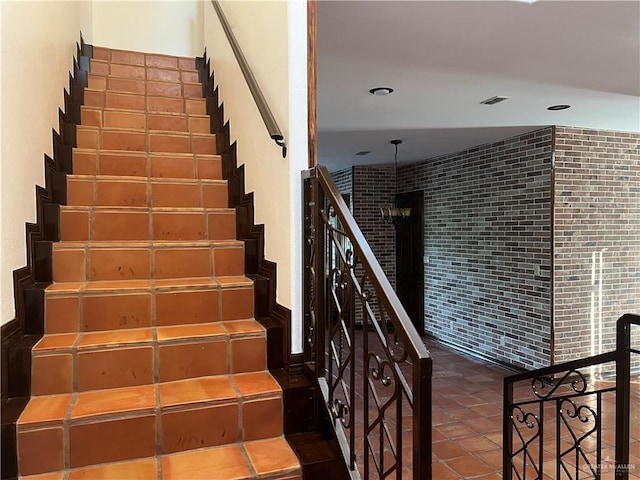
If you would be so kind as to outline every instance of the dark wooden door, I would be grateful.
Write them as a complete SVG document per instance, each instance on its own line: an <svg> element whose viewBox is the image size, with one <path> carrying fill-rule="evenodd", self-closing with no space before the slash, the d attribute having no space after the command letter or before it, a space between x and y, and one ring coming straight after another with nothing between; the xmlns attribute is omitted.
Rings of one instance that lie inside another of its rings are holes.
<svg viewBox="0 0 640 480"><path fill-rule="evenodd" d="M398 195L398 205L402 207L411 207L411 213L409 217L398 221L396 228L396 291L400 300L420 335L424 332L424 276L423 253L423 224L424 198L423 191L403 193Z"/></svg>

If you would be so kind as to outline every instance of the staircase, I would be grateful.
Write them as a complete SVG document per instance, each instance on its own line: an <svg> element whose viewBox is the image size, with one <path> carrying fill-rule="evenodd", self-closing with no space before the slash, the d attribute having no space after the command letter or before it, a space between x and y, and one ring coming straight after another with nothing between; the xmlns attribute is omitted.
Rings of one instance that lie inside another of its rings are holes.
<svg viewBox="0 0 640 480"><path fill-rule="evenodd" d="M109 478L166 479L288 479L301 478L300 463L283 436L283 392L267 369L266 331L254 318L254 284L244 273L244 243L235 239L235 210L228 207L227 181L222 180L221 167L194 59L94 48L73 154L73 175L67 176L67 203L60 207L60 242L54 243L52 255L53 283L45 290L45 334L32 350L31 398L17 422L18 469L23 478L54 479Z"/></svg>

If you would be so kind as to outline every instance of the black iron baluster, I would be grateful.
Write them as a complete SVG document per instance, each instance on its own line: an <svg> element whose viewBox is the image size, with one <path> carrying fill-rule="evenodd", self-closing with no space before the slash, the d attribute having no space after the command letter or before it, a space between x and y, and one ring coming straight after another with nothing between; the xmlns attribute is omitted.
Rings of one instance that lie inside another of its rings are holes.
<svg viewBox="0 0 640 480"><path fill-rule="evenodd" d="M630 390L631 326L630 315L625 315L617 321L616 368L616 432L615 461L615 480L628 480L629 476L629 472L630 410ZM636 318L636 326L638 321Z"/></svg>
<svg viewBox="0 0 640 480"><path fill-rule="evenodd" d="M506 480L513 480L513 469L511 465L513 448L512 413L513 396L514 382L510 382L508 378L505 378L503 384L503 461L503 478ZM414 447L414 456L416 453Z"/></svg>

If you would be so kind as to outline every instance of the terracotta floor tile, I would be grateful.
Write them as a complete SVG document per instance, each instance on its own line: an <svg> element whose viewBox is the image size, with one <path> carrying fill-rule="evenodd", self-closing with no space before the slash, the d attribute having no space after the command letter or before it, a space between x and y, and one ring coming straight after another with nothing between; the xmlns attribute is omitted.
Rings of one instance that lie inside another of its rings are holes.
<svg viewBox="0 0 640 480"><path fill-rule="evenodd" d="M227 343L221 340L213 341L208 339L190 343L170 344L159 345L159 378L162 383L190 378L221 375L227 373Z"/></svg>
<svg viewBox="0 0 640 480"><path fill-rule="evenodd" d="M147 68L147 80L154 80L172 82L180 82L180 72L176 70L169 69L155 68Z"/></svg>
<svg viewBox="0 0 640 480"><path fill-rule="evenodd" d="M100 346L108 346L123 345L133 343L150 342L154 339L151 328L142 328L140 329L131 329L115 330L100 332L88 332L83 334L77 346L79 349Z"/></svg>
<svg viewBox="0 0 640 480"><path fill-rule="evenodd" d="M188 132L188 117L179 115L166 115L148 114L148 126L149 130L184 132Z"/></svg>
<svg viewBox="0 0 640 480"><path fill-rule="evenodd" d="M141 176L146 176L147 168L147 161L146 156L140 153L130 152L117 154L99 153L99 173L103 175Z"/></svg>
<svg viewBox="0 0 640 480"><path fill-rule="evenodd" d="M179 68L182 70L195 70L195 59L191 57L179 57L178 60L179 64Z"/></svg>
<svg viewBox="0 0 640 480"><path fill-rule="evenodd" d="M117 63L129 65L135 65L140 66L145 65L145 56L143 53L127 51L111 50L111 63Z"/></svg>
<svg viewBox="0 0 640 480"><path fill-rule="evenodd" d="M50 422L56 422L61 423L69 406L72 397L69 393L63 395L32 397L20 416L17 422L18 427L35 424L42 424Z"/></svg>
<svg viewBox="0 0 640 480"><path fill-rule="evenodd" d="M202 475L202 471L216 472L219 477L228 480L243 480L252 478L251 473L246 463L242 452L239 446L235 445L230 446L204 449L189 452L164 456L162 460L162 465L164 478L171 479L195 479Z"/></svg>
<svg viewBox="0 0 640 480"><path fill-rule="evenodd" d="M282 438L276 438L262 441L249 442L245 444L245 448L255 471L259 475L265 475L277 472L292 472L300 468L298 460L286 441Z"/></svg>
<svg viewBox="0 0 640 480"><path fill-rule="evenodd" d="M190 287L201 288L209 287L206 289L217 288L219 284L216 279L200 277L201 278L184 278L162 279L157 279L155 282L156 289L161 292L164 292L177 289L182 289Z"/></svg>
<svg viewBox="0 0 640 480"><path fill-rule="evenodd" d="M156 294L156 320L158 326L204 323L210 323L218 320L218 292L211 290L202 290L202 291L164 292Z"/></svg>
<svg viewBox="0 0 640 480"><path fill-rule="evenodd" d="M110 74L113 76L129 78L140 79L145 79L145 68L140 66L125 65L110 63Z"/></svg>
<svg viewBox="0 0 640 480"><path fill-rule="evenodd" d="M158 327L157 332L158 341L162 342L167 341L189 338L210 337L220 337L225 335L225 331L220 323L204 323L206 324L182 325Z"/></svg>
<svg viewBox="0 0 640 480"><path fill-rule="evenodd" d="M48 473L37 475L21 476L20 479L23 480L64 480L65 472L51 472L53 473Z"/></svg>
<svg viewBox="0 0 640 480"><path fill-rule="evenodd" d="M92 331L113 330L127 328L142 328L151 326L151 294L131 294L129 295L111 295L87 296L83 299L84 311L83 321L84 325L84 331Z"/></svg>
<svg viewBox="0 0 640 480"><path fill-rule="evenodd" d="M449 460L446 462L449 467L465 478L492 473L492 468L476 457L474 456L467 456Z"/></svg>
<svg viewBox="0 0 640 480"><path fill-rule="evenodd" d="M241 335L250 335L261 334L266 331L261 324L251 318L250 320L245 320L227 321L223 322L224 327L230 334L234 336Z"/></svg>
<svg viewBox="0 0 640 480"><path fill-rule="evenodd" d="M242 435L244 441L257 440L280 436L283 432L283 405L281 396L273 398L269 398L253 400L243 402L242 409Z"/></svg>
<svg viewBox="0 0 640 480"><path fill-rule="evenodd" d="M184 212L158 213L153 212L153 238L157 240L205 240L205 220L204 216L201 212L183 213Z"/></svg>
<svg viewBox="0 0 640 480"><path fill-rule="evenodd" d="M150 278L151 272L151 253L149 249L123 249L113 248L105 249L93 248L89 250L89 259L88 280L94 281L107 280L126 280L145 279Z"/></svg>
<svg viewBox="0 0 640 480"><path fill-rule="evenodd" d="M133 387L119 388L79 393L71 413L71 418L75 419L89 416L146 410L153 410L156 404L155 399L155 388L153 384Z"/></svg>
<svg viewBox="0 0 640 480"><path fill-rule="evenodd" d="M70 333L79 331L79 300L77 296L71 297L52 297L46 294L45 303L45 333L50 334Z"/></svg>
<svg viewBox="0 0 640 480"><path fill-rule="evenodd" d="M147 67L153 67L167 69L177 69L178 65L177 58L175 57L159 55L146 55L146 63Z"/></svg>
<svg viewBox="0 0 640 480"><path fill-rule="evenodd" d="M171 207L175 208L184 207L201 207L201 192L200 185L193 183L180 183L158 182L153 182L151 186L152 204L155 207Z"/></svg>
<svg viewBox="0 0 640 480"><path fill-rule="evenodd" d="M113 77L108 77L108 89L110 90L129 93L144 95L145 93L145 83L143 80L123 78Z"/></svg>
<svg viewBox="0 0 640 480"><path fill-rule="evenodd" d="M70 467L75 468L102 463L123 461L155 456L156 450L156 420L155 415L146 416L127 419L119 419L79 425L70 425L69 430ZM101 439L97 443L95 439Z"/></svg>
<svg viewBox="0 0 640 480"><path fill-rule="evenodd" d="M111 348L107 350L87 351L78 352L77 369L77 391L84 391L150 384L154 379L154 367L153 348L149 345L124 348Z"/></svg>
<svg viewBox="0 0 640 480"><path fill-rule="evenodd" d="M259 337L257 338L236 338L232 339L230 348L231 352L231 373L240 373L258 371L264 370L267 366L266 359L266 337Z"/></svg>
<svg viewBox="0 0 640 480"><path fill-rule="evenodd" d="M85 254L84 250L78 249L55 249L53 253L52 265L53 273L53 280L57 282L80 282L86 280L85 273Z"/></svg>
<svg viewBox="0 0 640 480"><path fill-rule="evenodd" d="M63 334L51 335L53 334L44 335L33 348L33 351L36 352L60 349L65 350L69 350L74 344L78 336L76 333L69 333L67 334Z"/></svg>
<svg viewBox="0 0 640 480"><path fill-rule="evenodd" d="M226 321L231 320L249 319L254 317L254 295L253 288L224 288L221 293L222 311L222 320Z"/></svg>
<svg viewBox="0 0 640 480"><path fill-rule="evenodd" d="M199 77L198 72L186 71L182 71L181 74L181 78L182 82L186 82L195 83L199 82Z"/></svg>
<svg viewBox="0 0 640 480"><path fill-rule="evenodd" d="M262 371L260 372L256 372L233 375L233 379L239 391L243 397L249 397L258 395L278 393L281 392L281 388L277 382L268 371Z"/></svg>
<svg viewBox="0 0 640 480"><path fill-rule="evenodd" d="M445 440L438 442L434 442L432 446L432 450L434 454L438 459L445 460L465 456L469 454L469 452L459 445L459 444L449 440Z"/></svg>
<svg viewBox="0 0 640 480"><path fill-rule="evenodd" d="M253 281L249 278L243 275L239 275L237 276L225 276L217 278L217 279L221 286L226 287L253 286Z"/></svg>
<svg viewBox="0 0 640 480"><path fill-rule="evenodd" d="M34 355L32 359L31 370L32 370L31 381L31 394L36 396L39 395L52 395L66 393L71 393L73 390L73 359L71 353L55 353L57 354L39 355Z"/></svg>
<svg viewBox="0 0 640 480"><path fill-rule="evenodd" d="M159 389L161 406L164 407L209 401L218 401L236 399L236 394L227 374L213 377L204 377L160 384Z"/></svg>
<svg viewBox="0 0 640 480"><path fill-rule="evenodd" d="M147 81L147 95L164 96L174 96L178 97L182 95L182 85L179 83L167 82Z"/></svg>
<svg viewBox="0 0 640 480"><path fill-rule="evenodd" d="M60 427L51 428L20 432L17 435L17 440L20 447L18 451L18 459L19 471L21 475L32 475L62 470L64 466L63 429Z"/></svg>
<svg viewBox="0 0 640 480"><path fill-rule="evenodd" d="M150 160L151 162L151 176L159 178L194 178L195 176L194 161L192 156L186 156L178 157L154 156L152 155Z"/></svg>
<svg viewBox="0 0 640 480"><path fill-rule="evenodd" d="M188 114L205 115L207 114L206 109L206 102L202 99L196 99L192 98L185 100L185 112Z"/></svg>
<svg viewBox="0 0 640 480"><path fill-rule="evenodd" d="M127 462L115 463L94 467L72 470L69 475L68 480L123 480L127 479L144 480L157 480L157 461L154 457L150 459L138 460Z"/></svg>
<svg viewBox="0 0 640 480"><path fill-rule="evenodd" d="M440 480L460 480L465 477L462 477L450 468L444 463L434 463L432 466L432 478Z"/></svg>

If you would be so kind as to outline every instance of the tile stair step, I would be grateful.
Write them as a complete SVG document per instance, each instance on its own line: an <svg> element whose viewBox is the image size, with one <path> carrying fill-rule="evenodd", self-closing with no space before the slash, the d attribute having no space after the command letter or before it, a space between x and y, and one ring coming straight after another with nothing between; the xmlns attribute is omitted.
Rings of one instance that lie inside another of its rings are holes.
<svg viewBox="0 0 640 480"><path fill-rule="evenodd" d="M188 71L176 72L170 71L168 80L154 80L139 78L125 78L108 75L88 74L88 89L94 91L110 91L122 93L131 93L143 95L170 96L202 98L202 85L199 81L197 72Z"/></svg>
<svg viewBox="0 0 640 480"><path fill-rule="evenodd" d="M32 348L32 396L17 423L18 457L22 478L40 474L38 480L97 478L193 478L203 471L214 472L217 479L250 478L286 480L302 479L299 462L283 436L283 392L267 369L265 328L254 319L254 289L252 280L244 276L244 243L235 240L235 210L227 208L227 186L221 175L221 163L194 59L94 47L73 154L73 173L67 177L67 204L60 208L60 242L53 244L53 282L45 291L45 334Z"/></svg>
<svg viewBox="0 0 640 480"><path fill-rule="evenodd" d="M178 113L190 115L206 115L206 101L202 96L194 97L150 95L122 92L98 90L94 90L86 88L84 91L84 107L103 109L114 109L131 112L166 113Z"/></svg>
<svg viewBox="0 0 640 480"><path fill-rule="evenodd" d="M60 240L66 241L106 240L111 241L150 240L232 240L236 238L235 209L225 208L211 208L193 207L189 208L141 207L120 207L114 206L104 207L60 206Z"/></svg>
<svg viewBox="0 0 640 480"><path fill-rule="evenodd" d="M109 281L71 282L52 283L45 291L45 333L53 334L111 330L120 330L190 324L240 320L254 317L254 294L252 281L243 275L226 277Z"/></svg>
<svg viewBox="0 0 640 480"><path fill-rule="evenodd" d="M191 479L198 478L205 474L215 474L216 480L260 479L265 480L302 480L297 460L287 442L281 436L267 439L212 447L207 447L183 452L99 465L54 472L47 475L33 475L20 477L24 480L68 480L105 479L134 479L138 480L179 479Z"/></svg>
<svg viewBox="0 0 640 480"><path fill-rule="evenodd" d="M217 375L264 371L266 367L266 334L264 328L252 318L234 321L108 331L102 331L46 335L34 346L33 355L32 396L43 396L153 384L156 378L162 382Z"/></svg>
<svg viewBox="0 0 640 480"><path fill-rule="evenodd" d="M136 112L115 108L102 108L81 106L81 126L88 127L119 129L126 129L130 131L141 131L148 130L152 133L163 132L179 132L195 134L211 134L209 116L205 115L177 113L158 113Z"/></svg>
<svg viewBox="0 0 640 480"><path fill-rule="evenodd" d="M177 207L224 208L228 206L227 180L173 179L112 176L67 175L67 206L96 206Z"/></svg>
<svg viewBox="0 0 640 480"><path fill-rule="evenodd" d="M127 50L112 49L94 46L92 60L102 62L109 62L136 65L142 65L165 68L182 69L191 69L195 68L194 57L184 57Z"/></svg>
<svg viewBox="0 0 640 480"><path fill-rule="evenodd" d="M207 447L248 442L282 436L282 393L277 383L267 371L240 374L227 374L153 384L31 398L18 421L18 441L32 437L49 437L48 448L54 451L69 452L69 464L72 468L149 456L158 452L168 454ZM34 443L19 450L20 461L36 455ZM64 463L59 461L58 465L40 465L41 473L63 468ZM87 444L86 439L97 435L106 441Z"/></svg>
<svg viewBox="0 0 640 480"><path fill-rule="evenodd" d="M221 160L221 155L211 155L180 153L171 154L136 152L108 151L99 151L95 149L84 149L74 148L72 152L73 170L74 174L83 175L107 175L123 177L160 178L209 179L222 179Z"/></svg>
<svg viewBox="0 0 640 480"><path fill-rule="evenodd" d="M75 243L61 242L53 244L53 282L76 282L110 280L160 279L235 276L244 275L244 244L231 242L218 242L219 246L211 246L217 242L186 242L187 246L172 242L139 242L142 244L124 246L120 243L98 242Z"/></svg>
<svg viewBox="0 0 640 480"><path fill-rule="evenodd" d="M216 155L216 143L215 134L203 133L172 132L168 133L163 132L159 133L149 132L142 128L138 130L122 130L84 126L77 126L76 131L76 138L77 148L105 151L131 151L155 153L189 153L207 155Z"/></svg>

